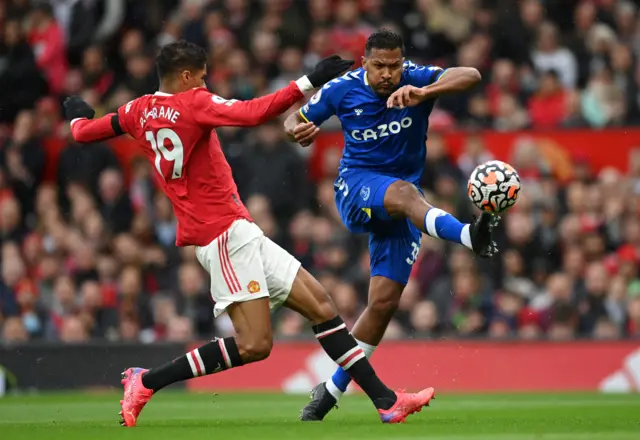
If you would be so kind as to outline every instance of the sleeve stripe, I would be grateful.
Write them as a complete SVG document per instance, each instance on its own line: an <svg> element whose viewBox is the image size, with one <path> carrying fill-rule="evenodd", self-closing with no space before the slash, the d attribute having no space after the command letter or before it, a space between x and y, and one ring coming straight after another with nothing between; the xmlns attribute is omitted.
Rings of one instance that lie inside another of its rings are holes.
<svg viewBox="0 0 640 440"><path fill-rule="evenodd" d="M86 119L88 118L80 117L78 118L74 118L74 119L70 121L70 126L72 127L77 121Z"/></svg>
<svg viewBox="0 0 640 440"><path fill-rule="evenodd" d="M443 70L437 74L435 81L437 81L441 79L446 73L449 69L445 69Z"/></svg>
<svg viewBox="0 0 640 440"><path fill-rule="evenodd" d="M304 119L304 121L308 123L310 122L309 120L304 114L302 110L302 107L299 111L300 116Z"/></svg>

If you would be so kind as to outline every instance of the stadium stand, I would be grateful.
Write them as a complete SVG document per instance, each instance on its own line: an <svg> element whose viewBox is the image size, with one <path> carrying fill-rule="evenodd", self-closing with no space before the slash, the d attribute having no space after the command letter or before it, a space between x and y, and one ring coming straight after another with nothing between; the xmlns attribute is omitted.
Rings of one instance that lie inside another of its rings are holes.
<svg viewBox="0 0 640 440"><path fill-rule="evenodd" d="M598 135L602 166L594 166L589 150L577 148L563 161L541 153L534 137L520 137L506 159L520 171L524 188L517 206L505 216L499 239L502 254L491 262L477 261L468 250L426 238L398 312L385 337L389 339L412 337L616 338L640 336L640 148L639 134L623 152L612 140L640 122L640 18L638 1L446 0L135 0L53 0L49 2L9 0L0 3L0 237L2 241L0 296L0 343L42 340L70 343L96 339L115 341L184 341L232 333L230 323L224 316L213 322L207 279L190 248L175 248L175 220L168 200L155 188L155 174L130 143L76 145L60 112L63 98L78 93L103 115L141 94L154 92L157 85L153 59L158 46L183 38L209 48L211 64L208 85L221 96L248 99L280 88L334 51L360 59L368 32L381 26L397 30L405 36L408 56L415 62L476 67L483 73L483 84L473 94L441 98L433 117L423 186L432 201L467 221L473 213L465 194L466 178L474 166L493 157L491 135L580 130L582 140ZM346 323L353 324L367 298L368 268L366 237L353 237L342 227L334 207L332 173L336 173L336 155L326 154L318 167L316 151L290 144L284 139L280 121L251 130L221 129L219 133L243 198L258 225L311 269L332 295ZM306 325L298 315L284 310L275 313L275 330L280 337L297 337Z"/></svg>

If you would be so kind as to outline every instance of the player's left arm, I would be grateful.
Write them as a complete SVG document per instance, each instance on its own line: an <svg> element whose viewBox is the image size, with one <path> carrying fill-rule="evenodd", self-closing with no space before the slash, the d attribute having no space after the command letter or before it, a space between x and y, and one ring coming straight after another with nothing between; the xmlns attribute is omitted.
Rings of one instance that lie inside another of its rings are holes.
<svg viewBox="0 0 640 440"><path fill-rule="evenodd" d="M303 92L313 89L311 85L307 80L300 80L292 82L287 86L269 95L245 101L241 101L233 99L228 100L210 93L204 89L195 91L194 106L196 119L201 125L213 127L230 126L250 127L260 125L276 117L284 112L296 102L304 97Z"/></svg>
<svg viewBox="0 0 640 440"><path fill-rule="evenodd" d="M345 71L352 66L354 60L344 60L337 55L333 55L320 61L312 72L292 82L287 86L271 94L258 98L246 101L228 100L212 95L210 99L205 99L204 110L195 113L200 118L199 122L213 126L256 126L268 121L282 114L296 102L304 98L304 93L324 85L329 81ZM203 94L199 93L201 101Z"/></svg>
<svg viewBox="0 0 640 440"><path fill-rule="evenodd" d="M440 96L453 93L464 92L472 88L479 83L481 79L481 75L477 69L469 67L454 67L443 70L437 67L431 66L424 69L425 75L412 75L414 85L409 85L402 87L396 91L388 98L387 104L388 108L395 107L415 106L427 100L435 99Z"/></svg>
<svg viewBox="0 0 640 440"><path fill-rule="evenodd" d="M71 132L75 141L81 143L96 142L114 138L125 133L121 126L118 113L111 113L97 119L93 119L95 112L91 106L83 100L75 95L66 99L64 103L65 115L70 121Z"/></svg>
<svg viewBox="0 0 640 440"><path fill-rule="evenodd" d="M477 69L470 67L453 67L442 71L437 76L435 81L431 84L427 85L421 88L426 92L427 99L433 99L446 94L464 92L472 88L480 82L482 78L480 73Z"/></svg>

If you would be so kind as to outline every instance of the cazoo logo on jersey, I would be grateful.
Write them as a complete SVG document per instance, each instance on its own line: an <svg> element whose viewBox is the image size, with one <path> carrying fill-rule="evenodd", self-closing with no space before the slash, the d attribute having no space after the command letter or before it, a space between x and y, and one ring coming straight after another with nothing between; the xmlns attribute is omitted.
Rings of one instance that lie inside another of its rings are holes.
<svg viewBox="0 0 640 440"><path fill-rule="evenodd" d="M405 117L399 122L397 121L393 121L388 124L383 124L379 125L374 129L370 128L362 130L351 130L351 137L357 141L362 141L375 140L397 134L403 129L409 128L412 124L412 117Z"/></svg>

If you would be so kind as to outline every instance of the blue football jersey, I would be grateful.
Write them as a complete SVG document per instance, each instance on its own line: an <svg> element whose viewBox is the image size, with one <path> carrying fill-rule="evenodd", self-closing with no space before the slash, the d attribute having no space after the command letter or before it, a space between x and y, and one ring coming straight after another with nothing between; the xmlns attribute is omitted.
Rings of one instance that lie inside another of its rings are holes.
<svg viewBox="0 0 640 440"><path fill-rule="evenodd" d="M350 169L361 169L371 171L416 183L420 180L425 164L428 118L436 101L429 100L415 107L400 109L386 107L387 98L381 98L369 87L365 70L360 68L331 81L318 91L300 111L302 117L318 126L333 115L338 117L342 125L345 145L341 162L341 170ZM410 85L417 87L424 87L437 81L445 71L439 67L418 65L406 60L403 66L403 72L399 86Z"/></svg>

